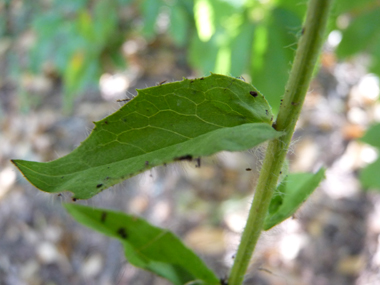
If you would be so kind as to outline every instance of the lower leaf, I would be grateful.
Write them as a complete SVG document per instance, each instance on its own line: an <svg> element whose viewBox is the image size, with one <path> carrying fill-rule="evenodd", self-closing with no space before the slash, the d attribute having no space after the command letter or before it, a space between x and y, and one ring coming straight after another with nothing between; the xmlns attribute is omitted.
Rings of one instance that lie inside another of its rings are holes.
<svg viewBox="0 0 380 285"><path fill-rule="evenodd" d="M178 237L169 231L151 225L146 221L138 217L119 212L102 209L97 209L80 205L70 204L63 205L74 218L74 219L86 226L103 234L118 239L122 242L126 257L131 264L154 273L167 279L174 284L183 285L183 284L214 285L219 284L219 279L205 264L197 255L183 244Z"/></svg>

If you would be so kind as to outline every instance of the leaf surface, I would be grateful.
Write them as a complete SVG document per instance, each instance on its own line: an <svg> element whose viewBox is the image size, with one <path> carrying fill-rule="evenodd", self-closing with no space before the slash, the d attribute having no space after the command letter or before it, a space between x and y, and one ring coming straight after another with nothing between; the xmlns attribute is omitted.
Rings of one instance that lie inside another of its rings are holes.
<svg viewBox="0 0 380 285"><path fill-rule="evenodd" d="M360 171L360 175L359 175L362 185L366 188L376 188L378 191L380 188L380 177L379 173L380 165L380 159L377 159L376 161L368 165Z"/></svg>
<svg viewBox="0 0 380 285"><path fill-rule="evenodd" d="M276 192L271 201L268 214L265 220L263 229L268 230L293 215L307 198L314 191L325 176L325 169L321 168L317 173L299 173L289 174L281 183L278 187Z"/></svg>
<svg viewBox="0 0 380 285"><path fill-rule="evenodd" d="M219 279L205 264L199 257L188 248L171 232L151 225L147 221L132 215L127 215L121 212L107 210L72 204L65 204L65 208L76 220L84 225L105 235L118 239L122 243L127 260L135 266L152 272L169 280L174 284L181 285L191 283L191 284L206 285L219 284Z"/></svg>
<svg viewBox="0 0 380 285"><path fill-rule="evenodd" d="M380 165L380 159L378 158L377 160L363 168L360 172L360 180L362 184L365 188L375 188L380 189L380 177L379 173ZM368 129L364 135L360 140L361 141L376 147L379 151L380 147L380 124L374 124Z"/></svg>
<svg viewBox="0 0 380 285"><path fill-rule="evenodd" d="M339 45L337 49L337 55L342 58L355 54L366 49L371 49L370 47L378 42L380 37L380 8L374 6L365 12L358 15L360 16L355 17L346 30L343 31L342 36L342 40Z"/></svg>
<svg viewBox="0 0 380 285"><path fill-rule="evenodd" d="M380 148L380 124L374 124L368 129L362 138L360 138L360 140L375 147Z"/></svg>
<svg viewBox="0 0 380 285"><path fill-rule="evenodd" d="M283 135L271 127L273 117L268 104L264 97L251 85L236 78L213 74L208 77L177 82L157 86L138 91L138 95L118 111L102 120L95 123L95 128L87 139L76 149L68 155L53 161L45 163L17 160L13 161L28 180L42 191L52 192L72 191L76 199L88 199L101 191L130 177L156 166L175 161L190 160L203 156L208 156L221 151L242 151L253 147L263 142Z"/></svg>

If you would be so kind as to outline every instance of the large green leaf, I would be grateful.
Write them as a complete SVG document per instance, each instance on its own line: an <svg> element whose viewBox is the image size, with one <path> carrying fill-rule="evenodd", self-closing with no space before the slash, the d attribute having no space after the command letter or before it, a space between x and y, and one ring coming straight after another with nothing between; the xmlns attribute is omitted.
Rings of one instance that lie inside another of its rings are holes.
<svg viewBox="0 0 380 285"><path fill-rule="evenodd" d="M185 284L202 284L206 285L219 284L219 280L215 275L204 263L199 257L188 248L173 233L151 225L144 220L135 216L123 214L124 213L72 204L64 204L67 211L79 222L101 233L111 237L116 238L122 242L127 260L132 264L136 266L152 272L169 280L174 284L182 285Z"/></svg>
<svg viewBox="0 0 380 285"><path fill-rule="evenodd" d="M179 160L191 160L201 156L208 156L220 151L243 151L266 141L283 135L271 127L273 116L266 100L253 86L236 78L213 74L208 77L182 81L139 90L137 96L115 113L104 119L95 123L95 127L91 134L78 148L68 155L51 162L43 163L19 160L13 161L28 180L38 188L47 192L72 191L76 199L86 199L123 180L158 165Z"/></svg>
<svg viewBox="0 0 380 285"><path fill-rule="evenodd" d="M312 192L316 189L320 182L324 179L325 169L321 168L317 173L301 173L289 174L281 183L271 201L267 217L266 217L263 229L268 230L293 215Z"/></svg>

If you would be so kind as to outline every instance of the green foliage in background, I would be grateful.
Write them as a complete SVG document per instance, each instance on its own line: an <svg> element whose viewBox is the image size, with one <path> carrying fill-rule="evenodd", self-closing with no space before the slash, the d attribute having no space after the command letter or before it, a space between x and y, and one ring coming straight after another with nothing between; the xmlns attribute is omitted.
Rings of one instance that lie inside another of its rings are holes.
<svg viewBox="0 0 380 285"><path fill-rule="evenodd" d="M380 76L380 6L378 0L371 0L351 1L339 0L337 4L337 13L340 17L337 24L342 21L344 23L338 26L342 32L342 40L337 49L337 55L342 59L354 56L359 53L365 53L369 54L371 58L371 62L369 66L369 71L374 73Z"/></svg>
<svg viewBox="0 0 380 285"><path fill-rule="evenodd" d="M105 1L81 1L72 0L68 1L53 1L51 6L47 10L33 20L32 27L36 34L36 43L30 55L30 67L33 72L41 71L45 63L49 62L63 78L64 108L69 110L73 102L73 96L77 93L83 91L92 86L96 86L100 76L104 70L107 63L112 62L117 68L125 68L125 62L120 53L120 47L124 41L124 32L119 25L120 16L118 12L121 5L125 5L130 1L119 1L115 0Z"/></svg>
<svg viewBox="0 0 380 285"><path fill-rule="evenodd" d="M296 0L249 1L245 0L234 1L210 0L149 0L145 1L129 0L92 1L86 0L75 0L61 1L55 0L48 4L42 1L22 1L30 15L22 20L32 22L31 29L36 34L36 42L29 54L29 68L34 72L40 72L49 62L63 80L64 101L66 110L71 107L75 96L91 87L96 87L101 73L124 68L129 64L121 53L121 45L132 36L139 35L152 42L162 31L171 37L174 45L188 49L188 63L203 76L213 72L235 76L247 74L265 96L276 114L292 62L297 40L302 32L302 22L307 4ZM371 55L370 71L380 75L380 8L375 0L351 1L337 0L329 29L341 30L343 38L337 49L338 56L343 59L365 51ZM164 17L168 21L166 30L158 29L158 22ZM6 33L5 20L1 19L0 24L0 32ZM26 30L29 25L20 25L19 31Z"/></svg>
<svg viewBox="0 0 380 285"><path fill-rule="evenodd" d="M336 51L337 54L340 59L349 59L358 54L368 54L370 58L368 70L380 77L380 6L378 1L374 0L351 1L337 0L336 13L338 15L336 23L336 28L342 32L342 39ZM378 159L360 171L360 180L366 189L380 189L380 177L378 174L380 167L380 160ZM362 141L380 149L380 128L378 124L369 128L367 132L361 140Z"/></svg>
<svg viewBox="0 0 380 285"><path fill-rule="evenodd" d="M190 63L204 73L208 70L214 70L215 72L239 76L245 73L249 75L256 86L266 97L276 114L280 103L279 99L283 94L285 85L294 55L295 46L302 29L301 24L306 5L296 5L299 1L232 1L200 0L195 2L195 20L197 24L197 34L194 34L190 45L189 56ZM205 23L208 28L204 29Z"/></svg>

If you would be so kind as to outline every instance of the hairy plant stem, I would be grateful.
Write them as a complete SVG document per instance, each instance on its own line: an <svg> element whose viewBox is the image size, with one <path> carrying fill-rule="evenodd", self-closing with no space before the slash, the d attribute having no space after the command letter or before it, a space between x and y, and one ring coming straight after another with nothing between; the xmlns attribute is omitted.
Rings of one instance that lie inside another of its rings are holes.
<svg viewBox="0 0 380 285"><path fill-rule="evenodd" d="M264 222L273 193L276 188L279 175L288 150L291 139L313 74L314 68L322 46L329 13L333 0L310 0L308 6L306 18L289 78L285 89L285 93L279 111L276 121L273 126L276 130L285 132L283 136L269 142L252 204L247 221L229 278L228 284L233 285L238 285L242 283L252 255L262 230Z"/></svg>

